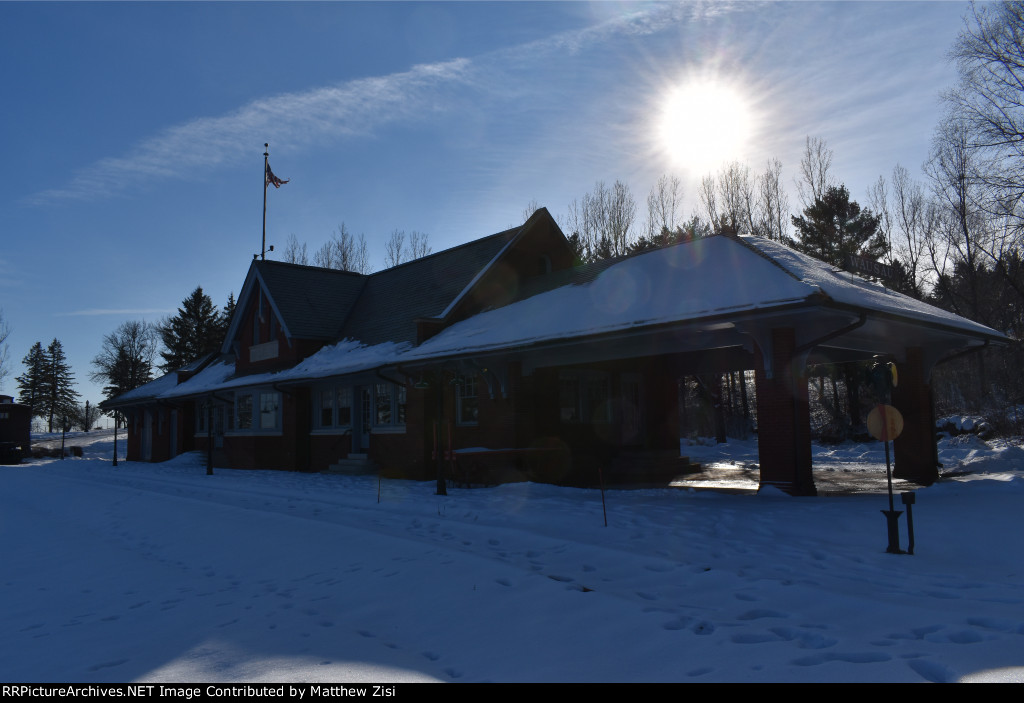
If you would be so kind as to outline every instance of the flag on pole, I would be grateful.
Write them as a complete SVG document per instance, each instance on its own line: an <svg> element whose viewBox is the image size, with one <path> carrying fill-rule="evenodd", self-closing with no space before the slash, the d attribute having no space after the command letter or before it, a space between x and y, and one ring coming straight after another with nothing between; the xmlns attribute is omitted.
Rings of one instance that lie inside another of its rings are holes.
<svg viewBox="0 0 1024 703"><path fill-rule="evenodd" d="M268 185L272 185L276 188L279 188L280 186L289 182L289 180L283 180L274 175L269 166L269 162L267 162L265 172L265 189Z"/></svg>

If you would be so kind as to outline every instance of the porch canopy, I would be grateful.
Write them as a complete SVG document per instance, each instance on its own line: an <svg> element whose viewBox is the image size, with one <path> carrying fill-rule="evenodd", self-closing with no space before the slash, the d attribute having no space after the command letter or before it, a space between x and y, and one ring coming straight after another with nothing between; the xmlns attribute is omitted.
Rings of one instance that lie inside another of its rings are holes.
<svg viewBox="0 0 1024 703"><path fill-rule="evenodd" d="M810 363L857 361L884 354L898 364L901 382L893 401L903 411L907 429L896 443L897 467L905 477L928 483L938 477L928 383L935 362L959 350L1007 341L1005 336L997 331L896 292L795 251L779 243L755 237L714 236L547 278L545 291L521 291L516 302L459 321L397 357L396 364L409 373L447 361L494 369L511 360L521 364L524 375L536 368L655 356L677 357L682 365L698 361L722 371L754 368L757 381L761 481L800 494L813 493L805 370Z"/></svg>

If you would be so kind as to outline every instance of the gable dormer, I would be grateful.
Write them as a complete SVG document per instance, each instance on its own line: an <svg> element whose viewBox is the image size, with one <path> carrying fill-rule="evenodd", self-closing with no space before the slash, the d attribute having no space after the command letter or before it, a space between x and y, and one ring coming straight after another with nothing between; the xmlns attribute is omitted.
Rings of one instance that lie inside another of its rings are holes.
<svg viewBox="0 0 1024 703"><path fill-rule="evenodd" d="M566 238L546 208L540 208L535 212L502 249L470 282L437 318L417 320L421 342L453 323L489 309L503 307L517 298L522 287L534 280L572 267L575 263L575 256Z"/></svg>
<svg viewBox="0 0 1024 703"><path fill-rule="evenodd" d="M250 267L222 351L233 354L239 374L268 371L294 365L336 339L341 326L363 286L365 277L356 273L269 261L254 261Z"/></svg>

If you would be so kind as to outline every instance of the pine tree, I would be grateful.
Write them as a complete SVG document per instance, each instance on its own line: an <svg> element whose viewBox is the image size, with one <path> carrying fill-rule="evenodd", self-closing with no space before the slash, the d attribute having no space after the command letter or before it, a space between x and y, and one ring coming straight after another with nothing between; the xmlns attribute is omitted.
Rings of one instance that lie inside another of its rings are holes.
<svg viewBox="0 0 1024 703"><path fill-rule="evenodd" d="M849 193L845 186L828 187L823 195L808 206L801 217L791 217L798 239L792 243L801 251L836 266L844 266L850 254L862 255L879 261L887 251L887 245L879 230L879 218L868 209L862 210L858 202L849 200Z"/></svg>
<svg viewBox="0 0 1024 703"><path fill-rule="evenodd" d="M167 373L176 370L218 349L223 338L224 331L221 314L216 308L210 297L204 294L201 287L197 287L191 295L184 299L175 316L165 320L158 328L165 350L161 354L164 361L160 368Z"/></svg>
<svg viewBox="0 0 1024 703"><path fill-rule="evenodd" d="M221 318L220 333L218 347L222 345L235 312L236 304L236 300L234 299L233 292L231 292L227 302L221 312Z"/></svg>
<svg viewBox="0 0 1024 703"><path fill-rule="evenodd" d="M32 417L45 417L44 405L43 401L46 394L46 375L49 362L46 351L42 346L40 342L36 342L21 362L26 366L26 372L16 379L20 391L18 403L30 406Z"/></svg>
<svg viewBox="0 0 1024 703"><path fill-rule="evenodd" d="M61 343L55 338L48 347L46 351L47 361L45 379L43 404L48 423L48 431L53 433L55 421L62 421L66 417L73 417L76 411L78 394L73 390L74 378L66 359Z"/></svg>

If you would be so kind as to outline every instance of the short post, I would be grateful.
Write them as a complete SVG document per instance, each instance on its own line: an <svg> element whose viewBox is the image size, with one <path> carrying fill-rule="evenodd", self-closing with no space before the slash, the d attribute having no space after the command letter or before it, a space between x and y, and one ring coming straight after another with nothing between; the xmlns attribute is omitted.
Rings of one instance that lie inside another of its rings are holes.
<svg viewBox="0 0 1024 703"><path fill-rule="evenodd" d="M61 460L64 460L65 456L65 436L67 429L67 420L66 416L62 418L62 433L61 456Z"/></svg>
<svg viewBox="0 0 1024 703"><path fill-rule="evenodd" d="M902 502L906 506L906 510L908 517L908 532L909 538L907 554L913 555L915 543L914 536L912 513L912 507L916 501L916 495L914 491L900 493Z"/></svg>
<svg viewBox="0 0 1024 703"><path fill-rule="evenodd" d="M119 421L118 415L116 411L114 413L115 426L113 459L112 466L116 468L118 464L117 459L117 437Z"/></svg>

